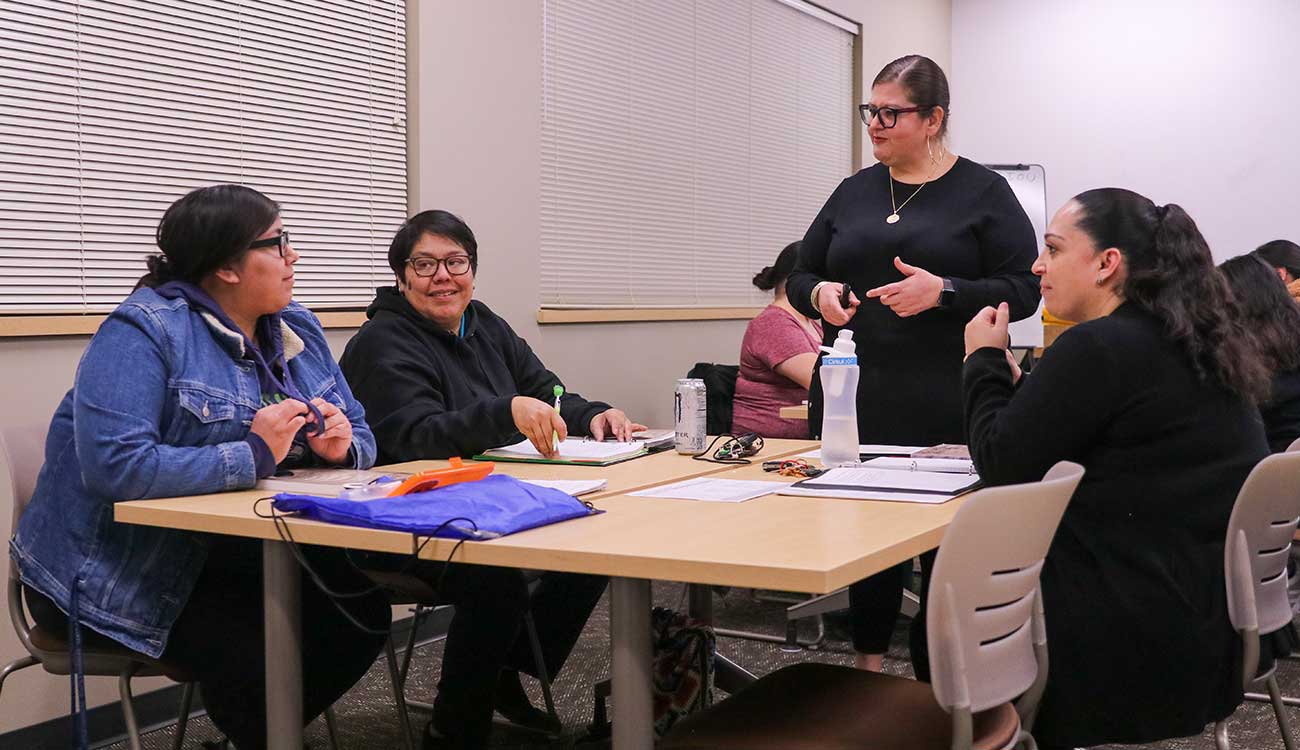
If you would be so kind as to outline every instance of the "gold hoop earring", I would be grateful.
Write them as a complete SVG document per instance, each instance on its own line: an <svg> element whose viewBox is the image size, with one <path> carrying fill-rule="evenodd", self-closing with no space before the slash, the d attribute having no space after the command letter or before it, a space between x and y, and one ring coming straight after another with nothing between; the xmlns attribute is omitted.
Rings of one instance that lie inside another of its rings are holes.
<svg viewBox="0 0 1300 750"><path fill-rule="evenodd" d="M933 164L937 164L938 162L934 155L931 144L931 138L927 136L927 152L932 163Z"/></svg>

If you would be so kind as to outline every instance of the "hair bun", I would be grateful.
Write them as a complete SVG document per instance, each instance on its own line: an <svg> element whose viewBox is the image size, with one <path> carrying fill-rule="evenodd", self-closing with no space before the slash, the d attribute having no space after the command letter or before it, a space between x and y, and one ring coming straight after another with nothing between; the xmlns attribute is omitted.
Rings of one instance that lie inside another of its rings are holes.
<svg viewBox="0 0 1300 750"><path fill-rule="evenodd" d="M753 277L752 282L758 289L765 291L771 290L775 287L774 270L774 266L766 266Z"/></svg>

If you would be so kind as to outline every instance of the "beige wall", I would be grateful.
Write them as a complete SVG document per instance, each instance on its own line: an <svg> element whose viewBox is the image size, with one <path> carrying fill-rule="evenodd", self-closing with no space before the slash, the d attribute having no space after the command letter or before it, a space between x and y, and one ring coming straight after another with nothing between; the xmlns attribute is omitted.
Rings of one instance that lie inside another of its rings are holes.
<svg viewBox="0 0 1300 750"><path fill-rule="evenodd" d="M502 314L571 388L584 395L611 402L647 425L670 427L672 383L698 361L737 362L744 321L542 325L535 323L540 300L538 283L542 2L411 0L418 44L413 44L412 73L419 82L410 123L421 146L413 162L413 209L443 208L458 214L473 228L479 240L481 257L476 295ZM825 0L817 4L864 25L863 64L865 88L885 62L910 52L927 53L947 68L950 58L950 6L948 0L898 3L881 0Z"/></svg>
<svg viewBox="0 0 1300 750"><path fill-rule="evenodd" d="M638 419L657 426L671 426L670 399L673 381L697 361L735 362L745 323L737 321L539 326L535 321L539 300L538 290L541 3L511 0L408 0L415 32L410 37L412 80L412 208L444 208L459 213L478 234L482 259L476 294L507 318L561 377L580 393L614 403ZM822 0L819 5L863 24L862 65L866 87L882 64L911 51L930 55L947 69L950 59L950 0L918 0L903 3L880 0ZM70 383L86 337L0 340L0 410L6 423L47 420ZM9 679L0 702L0 734L63 714L67 711L67 682L28 669ZM0 624L0 664L18 656L22 650L7 625ZM95 704L116 698L113 680L91 679L88 688ZM9 502L6 489L0 491L0 538L9 538ZM350 331L329 332L334 353L340 353ZM162 681L140 681L142 689Z"/></svg>

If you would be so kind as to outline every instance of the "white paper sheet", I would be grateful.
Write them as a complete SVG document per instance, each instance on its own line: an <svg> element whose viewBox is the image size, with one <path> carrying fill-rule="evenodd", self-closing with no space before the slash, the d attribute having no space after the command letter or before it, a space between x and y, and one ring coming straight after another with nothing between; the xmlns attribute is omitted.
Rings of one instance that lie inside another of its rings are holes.
<svg viewBox="0 0 1300 750"><path fill-rule="evenodd" d="M734 503L741 502L772 493L787 485L783 482L698 478L631 493L633 496Z"/></svg>
<svg viewBox="0 0 1300 750"><path fill-rule="evenodd" d="M900 491L912 491L958 493L979 479L971 474L954 474L934 472L863 468L834 468L817 477L800 483L804 488L813 489L823 488L848 490L869 489Z"/></svg>
<svg viewBox="0 0 1300 750"><path fill-rule="evenodd" d="M861 463L862 468L874 468L898 470L967 474L975 473L973 462L959 459L931 458L879 457Z"/></svg>
<svg viewBox="0 0 1300 750"><path fill-rule="evenodd" d="M558 460L587 460L592 461L609 460L644 452L645 444L638 442L609 442L589 440L581 438L568 438L559 442ZM529 440L524 440L517 443L486 451L483 455L489 456L499 455L532 458L543 458Z"/></svg>
<svg viewBox="0 0 1300 750"><path fill-rule="evenodd" d="M522 481L527 483L559 490L575 497L606 489L609 484L606 479L575 480L561 480L527 479Z"/></svg>

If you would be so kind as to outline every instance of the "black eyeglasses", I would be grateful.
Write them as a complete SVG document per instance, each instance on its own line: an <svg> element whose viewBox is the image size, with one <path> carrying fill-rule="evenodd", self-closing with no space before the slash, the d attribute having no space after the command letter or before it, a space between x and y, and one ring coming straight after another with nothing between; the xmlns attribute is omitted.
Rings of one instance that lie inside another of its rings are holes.
<svg viewBox="0 0 1300 750"><path fill-rule="evenodd" d="M288 231L283 231L276 236L253 242L249 246L249 250L275 247L283 259L290 245L290 235Z"/></svg>
<svg viewBox="0 0 1300 750"><path fill-rule="evenodd" d="M463 275L469 272L471 268L471 258L467 255L455 255L444 259L429 257L420 257L408 259L406 263L410 265L417 276L422 277L430 277L436 274L440 265L445 265L449 275L456 276Z"/></svg>
<svg viewBox="0 0 1300 750"><path fill-rule="evenodd" d="M872 117L878 117L882 128L893 128L897 122L898 115L906 113L927 111L934 109L935 105L900 108L890 107L879 107L869 104L861 104L858 109L861 118L865 125L869 126Z"/></svg>

